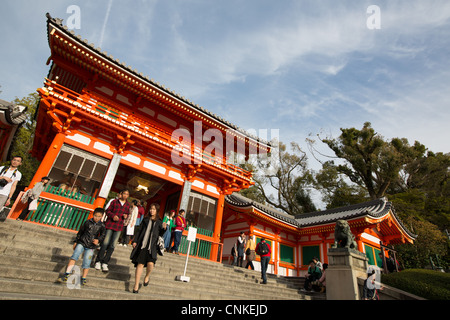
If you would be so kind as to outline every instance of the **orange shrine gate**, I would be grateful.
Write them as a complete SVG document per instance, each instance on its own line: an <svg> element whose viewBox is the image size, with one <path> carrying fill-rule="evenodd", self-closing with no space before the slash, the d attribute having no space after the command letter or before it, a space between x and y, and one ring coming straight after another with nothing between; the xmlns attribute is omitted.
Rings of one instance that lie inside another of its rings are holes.
<svg viewBox="0 0 450 320"><path fill-rule="evenodd" d="M122 189L130 189L130 198L143 199L148 204L158 202L161 208L160 216L171 210L185 209L187 223L198 228L197 244L191 249L200 257L217 261L221 259L220 235L225 195L253 185L251 173L228 162L228 157L238 152L247 157L252 153L267 152L271 149L268 143L250 135L235 126L133 70L77 37L57 20L47 14L48 39L51 55L47 62L51 66L43 87L39 88L40 102L37 112L37 124L32 154L42 162L30 184L30 188L44 176L50 176L50 184L41 195L38 209L27 217L27 221L75 231L89 218L96 207L103 207L106 201ZM10 218L16 218L24 206L17 200L10 214Z"/></svg>

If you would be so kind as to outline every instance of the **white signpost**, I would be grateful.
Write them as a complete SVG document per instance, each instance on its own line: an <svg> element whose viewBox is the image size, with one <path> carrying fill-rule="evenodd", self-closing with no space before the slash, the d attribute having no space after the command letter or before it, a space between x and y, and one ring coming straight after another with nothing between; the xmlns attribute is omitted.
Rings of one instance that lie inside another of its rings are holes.
<svg viewBox="0 0 450 320"><path fill-rule="evenodd" d="M184 272L183 276L180 275L176 276L176 280L185 282L189 282L190 281L190 277L187 277L186 274L188 259L190 251L191 243L194 242L195 242L196 238L197 229L192 227L189 227L188 231L187 240L189 243L187 252L185 265Z"/></svg>

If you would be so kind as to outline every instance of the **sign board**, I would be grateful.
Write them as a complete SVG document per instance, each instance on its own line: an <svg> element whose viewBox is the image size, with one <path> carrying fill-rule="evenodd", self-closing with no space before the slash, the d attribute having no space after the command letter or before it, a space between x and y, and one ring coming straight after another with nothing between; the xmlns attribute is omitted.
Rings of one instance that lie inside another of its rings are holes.
<svg viewBox="0 0 450 320"><path fill-rule="evenodd" d="M196 238L197 228L189 227L188 232L187 239L188 241L195 242Z"/></svg>
<svg viewBox="0 0 450 320"><path fill-rule="evenodd" d="M183 276L179 275L180 276L176 276L176 280L185 282L189 282L191 278L186 276L186 272L189 255L191 244L191 242L195 242L196 238L197 230L197 228L189 227L188 231L187 240L189 241L188 248L187 252L185 265L184 272Z"/></svg>

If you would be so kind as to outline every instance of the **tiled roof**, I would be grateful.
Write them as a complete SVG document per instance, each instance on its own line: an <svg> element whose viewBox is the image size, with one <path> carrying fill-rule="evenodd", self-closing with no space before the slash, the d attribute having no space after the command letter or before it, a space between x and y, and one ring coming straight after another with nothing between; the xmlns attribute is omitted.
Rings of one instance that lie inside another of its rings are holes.
<svg viewBox="0 0 450 320"><path fill-rule="evenodd" d="M387 201L385 197L358 204L321 211L295 215L295 219L300 222L302 226L308 226L316 224L321 224L330 222L334 222L341 219L345 220L348 219L363 216L368 216L372 218L379 218L387 214L392 207L392 203Z"/></svg>
<svg viewBox="0 0 450 320"><path fill-rule="evenodd" d="M264 140L248 132L206 109L165 87L161 84L151 79L129 66L114 58L113 57L92 44L88 43L88 41L80 36L75 34L73 30L69 30L67 26L62 25L63 19L56 18L52 18L48 12L46 15L48 25L51 23L55 27L62 31L76 41L82 44L99 55L108 60L112 63L126 70L135 76L155 87L156 87L163 91L170 96L180 100L187 104L198 112L213 118L217 121L228 127L233 129L258 142L269 147L271 146L270 142ZM51 32L50 28L47 32Z"/></svg>
<svg viewBox="0 0 450 320"><path fill-rule="evenodd" d="M19 105L16 105L13 103L3 100L0 99L0 114L1 114L0 118L5 124L14 125L19 125L25 121L26 117L26 115L27 107Z"/></svg>
<svg viewBox="0 0 450 320"><path fill-rule="evenodd" d="M325 224L334 223L338 220L342 219L345 220L366 216L370 218L380 218L391 212L392 212L395 218L406 233L412 238L416 238L416 236L405 227L397 215L393 206L385 197L358 204L322 211L300 214L295 217L247 198L237 193L234 193L225 197L225 201L231 205L242 207L248 207L252 206L273 217L284 221L292 225L298 226L299 228Z"/></svg>
<svg viewBox="0 0 450 320"><path fill-rule="evenodd" d="M230 204L239 207L248 207L252 206L273 217L288 223L295 226L300 227L300 224L295 220L293 216L286 213L260 203L245 197L238 193L234 193L225 197L225 201Z"/></svg>

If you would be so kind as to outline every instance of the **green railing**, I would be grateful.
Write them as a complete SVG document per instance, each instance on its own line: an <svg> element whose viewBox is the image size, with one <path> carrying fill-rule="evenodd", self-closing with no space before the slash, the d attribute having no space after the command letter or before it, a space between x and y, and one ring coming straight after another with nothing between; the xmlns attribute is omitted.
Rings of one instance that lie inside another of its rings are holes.
<svg viewBox="0 0 450 320"><path fill-rule="evenodd" d="M209 259L210 258L211 250L212 245L211 242L204 240L196 239L195 243L192 243L191 246L189 255L201 258ZM186 240L186 236L183 236L181 240L179 248L179 252L186 254L188 249L188 241Z"/></svg>
<svg viewBox="0 0 450 320"><path fill-rule="evenodd" d="M72 192L65 189L61 189L61 188L49 185L46 189L45 192L47 192L56 195L82 202L90 204L94 203L95 198L88 195L84 195L77 192Z"/></svg>
<svg viewBox="0 0 450 320"><path fill-rule="evenodd" d="M212 242L206 240L196 239L196 241L191 244L189 255L195 257L207 259L210 259L211 252L212 246ZM179 248L179 252L185 254L187 253L189 243L184 234L181 239ZM197 228L197 234L212 237L213 231L201 228ZM184 230L188 230L188 226L187 228Z"/></svg>
<svg viewBox="0 0 450 320"><path fill-rule="evenodd" d="M63 203L42 198L39 198L37 210L31 212L25 220L28 221L51 226L70 230L77 231L87 219L91 211L86 209L76 207ZM195 257L206 259L210 259L211 252L213 243L211 241L199 239L197 238L195 242L191 244L191 246L189 255ZM189 243L188 242L185 235L183 235L179 247L179 252L185 254L187 253ZM211 230L197 228L197 234L212 237L213 233ZM55 187L50 187L48 192L55 194Z"/></svg>
<svg viewBox="0 0 450 320"><path fill-rule="evenodd" d="M29 221L47 225L71 230L78 231L81 226L87 219L91 211L85 209L79 208L65 204L41 198L39 198L37 210L30 213L25 221Z"/></svg>

